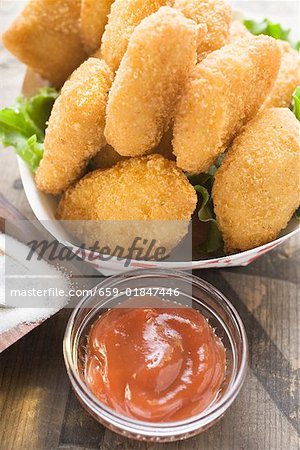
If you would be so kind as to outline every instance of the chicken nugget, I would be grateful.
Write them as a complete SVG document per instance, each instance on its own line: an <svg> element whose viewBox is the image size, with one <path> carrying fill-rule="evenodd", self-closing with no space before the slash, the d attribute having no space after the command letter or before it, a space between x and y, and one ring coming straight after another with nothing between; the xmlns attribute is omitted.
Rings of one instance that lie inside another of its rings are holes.
<svg viewBox="0 0 300 450"><path fill-rule="evenodd" d="M210 54L200 63L196 67L186 86L179 103L177 114L175 118L173 143L174 153L177 158L177 165L184 170L191 173L199 173L207 171L218 156L225 151L232 138L236 135L244 124L254 117L273 87L281 63L281 51L275 39L265 36L261 36L250 39L242 39Z"/></svg>
<svg viewBox="0 0 300 450"><path fill-rule="evenodd" d="M111 248L118 246L126 248L133 242L136 236L146 237L151 240L155 239L158 245L163 245L169 249L175 247L187 232L189 222L197 202L197 197L194 189L185 176L176 166L174 162L169 161L159 155L150 155L145 157L133 158L120 162L111 169L99 170L90 173L67 191L62 198L59 204L56 217L61 220L70 221L67 225L78 238L91 245L98 240ZM74 221L80 221L78 227Z"/></svg>
<svg viewBox="0 0 300 450"><path fill-rule="evenodd" d="M80 0L30 0L23 11L3 34L2 39L4 46L22 62L27 65L55 86L61 86L69 76L86 58L80 36L79 24L80 8Z"/></svg>
<svg viewBox="0 0 300 450"><path fill-rule="evenodd" d="M168 4L169 0L115 0L112 6L108 21L102 38L101 55L114 72L117 70L126 51L130 37L137 25L146 17L157 11L160 7Z"/></svg>
<svg viewBox="0 0 300 450"><path fill-rule="evenodd" d="M263 106L267 108L274 107L287 107L291 104L293 92L300 83L300 53L292 48L288 42L278 41L282 49L282 60L279 72L274 87L269 96Z"/></svg>
<svg viewBox="0 0 300 450"><path fill-rule="evenodd" d="M248 123L240 135L235 139L221 167L216 173L212 196L218 225L223 235L227 252L244 251L264 244L275 239L281 230L285 228L300 203L300 125L292 112L286 108L273 108L264 110Z"/></svg>
<svg viewBox="0 0 300 450"><path fill-rule="evenodd" d="M234 42L240 39L249 38L254 37L247 29L239 20L235 20L231 23L230 30L230 42Z"/></svg>
<svg viewBox="0 0 300 450"><path fill-rule="evenodd" d="M106 24L108 20L108 15L110 11L112 4L114 0L81 0L81 13L80 17L81 35L85 50L88 54L92 54L99 49L101 44L101 40Z"/></svg>
<svg viewBox="0 0 300 450"><path fill-rule="evenodd" d="M44 142L44 155L36 174L37 187L44 192L56 195L62 192L81 176L88 162L101 148L105 143L104 135L105 113L109 88L110 88L113 76L106 63L95 58L90 58L77 69L63 87L60 95L55 102L49 121Z"/></svg>
<svg viewBox="0 0 300 450"><path fill-rule="evenodd" d="M223 0L175 0L174 7L181 11L187 18L192 19L198 24L205 24L207 28L207 34L205 39L200 41L198 47L198 58L202 60L204 55L220 48L229 42L230 26L232 18L232 10L228 3Z"/></svg>
<svg viewBox="0 0 300 450"><path fill-rule="evenodd" d="M277 41L281 48L282 52L282 57L280 69L278 75L271 93L266 100L263 107L267 108L276 107L287 107L291 104L293 92L300 83L300 53L291 47L291 46L288 42L277 40ZM253 38L253 36L240 21L235 20L232 24L230 32L231 34L231 43L242 38Z"/></svg>
<svg viewBox="0 0 300 450"><path fill-rule="evenodd" d="M117 72L116 77L109 95L105 133L107 141L119 153L124 156L136 156L148 153L158 145L172 118L181 91L196 62L197 27L194 22L186 18L178 11L169 7L162 7L158 12L144 19L132 34L126 53Z"/></svg>

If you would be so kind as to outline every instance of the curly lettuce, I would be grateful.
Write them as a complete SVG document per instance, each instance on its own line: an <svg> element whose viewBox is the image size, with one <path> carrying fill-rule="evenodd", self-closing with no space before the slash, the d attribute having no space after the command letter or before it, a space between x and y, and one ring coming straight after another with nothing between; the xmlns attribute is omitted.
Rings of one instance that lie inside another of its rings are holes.
<svg viewBox="0 0 300 450"><path fill-rule="evenodd" d="M223 248L223 242L222 235L218 227L213 211L212 203L211 194L205 187L200 185L196 185L195 190L201 195L202 199L201 206L198 212L198 217L201 222L210 224L209 232L208 233L207 238L201 249L206 253L214 253Z"/></svg>
<svg viewBox="0 0 300 450"><path fill-rule="evenodd" d="M292 109L297 119L300 121L300 86L298 86L294 92L293 97L292 105Z"/></svg>
<svg viewBox="0 0 300 450"><path fill-rule="evenodd" d="M223 153L217 160L214 165L211 166L208 173L193 176L189 176L189 181L193 184L198 196L200 207L198 211L198 218L203 223L209 223L208 235L205 243L201 246L200 250L207 254L215 253L223 249L223 242L222 235L218 227L214 212L212 197L211 196L214 179L214 175L222 163L225 155Z"/></svg>
<svg viewBox="0 0 300 450"><path fill-rule="evenodd" d="M43 156L43 145L46 126L54 103L59 93L54 88L41 88L35 96L28 98L22 97L18 98L14 108L5 108L0 111L0 139L4 147L13 146L16 152L27 164L32 171L35 172Z"/></svg>

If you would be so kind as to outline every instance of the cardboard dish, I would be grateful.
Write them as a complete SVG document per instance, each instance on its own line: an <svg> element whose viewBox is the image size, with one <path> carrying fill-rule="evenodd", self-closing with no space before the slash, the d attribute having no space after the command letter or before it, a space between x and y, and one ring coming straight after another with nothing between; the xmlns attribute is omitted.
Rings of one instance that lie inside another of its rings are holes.
<svg viewBox="0 0 300 450"><path fill-rule="evenodd" d="M284 242L291 237L300 231L300 222L295 219L292 219L285 230L283 230L277 239L271 242L256 248L243 252L227 256L186 262L141 262L132 260L127 268L124 264L124 262L113 258L109 261L94 260L92 264L95 269L106 275L110 275L122 271L145 267L153 268L154 267L180 269L185 270L229 267L238 266L246 266L258 258ZM45 194L39 191L36 186L33 175L21 158L18 158L18 162L21 178L28 201L36 217L43 225L51 235L53 235L61 244L70 245L68 237L59 221L55 221L55 213L58 199L50 195ZM23 95L32 95L40 87L46 84L31 71L27 69L22 91ZM89 252L84 252L83 259L90 263L87 257ZM72 245L74 251L79 251L78 247Z"/></svg>

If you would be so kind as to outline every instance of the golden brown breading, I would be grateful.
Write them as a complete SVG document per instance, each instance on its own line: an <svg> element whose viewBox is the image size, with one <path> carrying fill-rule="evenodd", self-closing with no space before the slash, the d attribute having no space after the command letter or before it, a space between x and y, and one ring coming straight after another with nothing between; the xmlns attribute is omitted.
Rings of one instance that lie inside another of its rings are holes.
<svg viewBox="0 0 300 450"><path fill-rule="evenodd" d="M174 137L173 141L174 153L177 158L177 165L184 170L191 173L198 173L207 171L219 154L223 153L233 137L238 133L242 126L255 115L273 87L280 66L281 56L281 51L275 39L265 36L261 36L250 39L242 39L210 54L200 63L196 67L187 84L180 100L177 114L174 125Z"/></svg>
<svg viewBox="0 0 300 450"><path fill-rule="evenodd" d="M230 30L230 42L234 42L237 40L241 39L254 37L247 29L239 20L235 20L231 23Z"/></svg>
<svg viewBox="0 0 300 450"><path fill-rule="evenodd" d="M114 0L81 0L81 12L80 19L81 35L82 39L85 49L88 54L92 54L99 49L101 44L101 40L106 24L108 20L108 15L110 11L112 4Z"/></svg>
<svg viewBox="0 0 300 450"><path fill-rule="evenodd" d="M274 107L287 107L291 104L293 92L300 83L300 53L292 48L288 42L278 41L282 49L282 60L279 72L273 89L270 95L263 106L267 108Z"/></svg>
<svg viewBox="0 0 300 450"><path fill-rule="evenodd" d="M3 35L2 39L4 46L20 60L42 76L56 86L61 86L69 76L86 58L80 36L79 26L80 6L80 0L30 0L23 11L10 26Z"/></svg>
<svg viewBox="0 0 300 450"><path fill-rule="evenodd" d="M102 57L113 70L117 70L124 55L131 35L138 24L146 17L157 11L162 6L168 4L168 0L115 0L111 8L111 12L102 38L101 53Z"/></svg>
<svg viewBox="0 0 300 450"><path fill-rule="evenodd" d="M232 16L232 11L230 5L223 0L175 0L174 7L181 11L186 17L194 20L198 24L205 24L207 28L207 34L205 40L201 39L198 46L198 53L199 59L203 59L203 55L204 55L220 48L229 42L229 33Z"/></svg>
<svg viewBox="0 0 300 450"><path fill-rule="evenodd" d="M285 227L300 203L300 124L290 110L286 108L275 108L264 110L248 123L242 132L234 141L223 164L216 174L213 189L213 200L219 228L223 234L227 252L243 251L259 246L275 239L281 230Z"/></svg>
<svg viewBox="0 0 300 450"><path fill-rule="evenodd" d="M60 95L54 105L49 121L44 143L44 156L36 174L36 182L39 189L47 193L58 194L62 192L81 176L88 162L101 148L105 142L103 133L105 122L105 112L108 94L113 75L105 62L91 57L77 69L63 87Z"/></svg>
<svg viewBox="0 0 300 450"><path fill-rule="evenodd" d="M176 167L175 163L167 160L159 155L150 155L145 157L133 158L121 162L112 168L104 170L97 170L86 176L64 194L59 204L56 217L61 220L74 221L81 221L78 227L73 222L69 224L73 232L86 242L90 243L97 239L109 246L123 245L128 246L135 236L150 236L169 248L175 246L186 233L188 228L188 223L196 206L197 198L194 188L190 184L184 174ZM162 225L160 221L166 221Z"/></svg>
<svg viewBox="0 0 300 450"><path fill-rule="evenodd" d="M132 34L126 53L117 72L116 77L109 95L105 133L107 141L119 153L124 156L136 156L151 152L159 143L173 115L181 91L196 61L197 26L194 22L186 18L178 11L169 7L162 7L158 12L144 19Z"/></svg>

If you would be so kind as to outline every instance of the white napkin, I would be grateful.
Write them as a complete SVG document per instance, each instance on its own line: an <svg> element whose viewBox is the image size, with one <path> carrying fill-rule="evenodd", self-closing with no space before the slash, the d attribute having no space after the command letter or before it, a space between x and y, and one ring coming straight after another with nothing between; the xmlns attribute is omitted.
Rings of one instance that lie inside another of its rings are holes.
<svg viewBox="0 0 300 450"><path fill-rule="evenodd" d="M30 249L24 245L10 237L0 234L0 334L13 328L22 323L32 323L44 320L49 317L62 308L67 304L68 300L69 281L61 272L43 260L39 261L35 254L30 261L25 260L30 250ZM31 298L19 297L15 300L19 307L12 307L11 299L9 294L5 289L11 289L12 285L17 288L21 287L24 291L32 288L44 290L52 286L66 293L61 296L44 295L43 297ZM22 302L26 302L29 307L22 307Z"/></svg>

